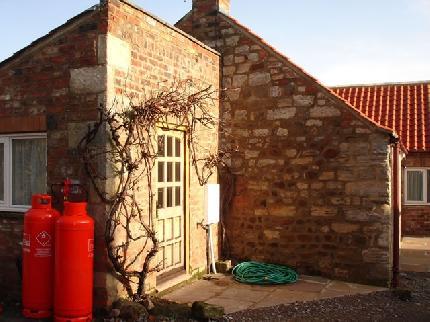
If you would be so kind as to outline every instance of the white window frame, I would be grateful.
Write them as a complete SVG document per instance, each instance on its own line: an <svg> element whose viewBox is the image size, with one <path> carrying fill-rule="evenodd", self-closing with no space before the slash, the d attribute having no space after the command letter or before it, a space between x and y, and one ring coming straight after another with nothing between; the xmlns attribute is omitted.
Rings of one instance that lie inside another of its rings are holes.
<svg viewBox="0 0 430 322"><path fill-rule="evenodd" d="M404 175L404 197L405 205L430 205L430 203L428 199L427 201L428 183L428 176L427 172L430 168L416 167L413 167L409 168L405 168ZM407 175L409 171L413 171L417 172L418 171L423 173L423 201L409 200L408 199L407 189L408 187L408 175Z"/></svg>
<svg viewBox="0 0 430 322"><path fill-rule="evenodd" d="M13 162L12 157L12 140L17 139L46 139L47 137L46 133L26 133L24 134L14 134L0 135L0 143L4 143L4 199L2 202L0 199L0 211L21 212L25 212L32 206L28 205L12 205L12 166Z"/></svg>

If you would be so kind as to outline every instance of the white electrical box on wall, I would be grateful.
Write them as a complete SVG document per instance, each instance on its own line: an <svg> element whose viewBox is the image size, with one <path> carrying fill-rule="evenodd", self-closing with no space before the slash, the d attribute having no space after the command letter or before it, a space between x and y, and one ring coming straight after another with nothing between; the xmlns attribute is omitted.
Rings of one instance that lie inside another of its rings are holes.
<svg viewBox="0 0 430 322"><path fill-rule="evenodd" d="M207 224L215 224L219 223L220 219L220 184L207 184L205 187L205 213L207 221Z"/></svg>

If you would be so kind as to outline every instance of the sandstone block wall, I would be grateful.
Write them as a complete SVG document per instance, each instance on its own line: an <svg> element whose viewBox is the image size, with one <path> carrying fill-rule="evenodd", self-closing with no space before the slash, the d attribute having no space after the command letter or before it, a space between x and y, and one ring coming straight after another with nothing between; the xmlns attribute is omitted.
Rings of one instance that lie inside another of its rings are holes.
<svg viewBox="0 0 430 322"><path fill-rule="evenodd" d="M430 205L406 205L403 200L402 215L402 236L430 236ZM411 152L406 155L406 158L403 163L403 167L417 167L430 168L430 153L415 153ZM404 184L401 185L404 187ZM403 175L404 178L404 172Z"/></svg>
<svg viewBox="0 0 430 322"><path fill-rule="evenodd" d="M210 12L205 16L191 12L178 23L179 27L222 53L222 86L225 90L225 99L221 108L221 117L231 134L221 138L221 146L237 146L239 151L231 160L232 171L236 177L235 195L229 213L223 213L231 255L238 260L250 259L291 265L303 273L318 274L338 279L385 285L390 281L392 232L391 227L392 218L390 192L391 177L389 136L359 117L335 97L257 37L227 16Z"/></svg>

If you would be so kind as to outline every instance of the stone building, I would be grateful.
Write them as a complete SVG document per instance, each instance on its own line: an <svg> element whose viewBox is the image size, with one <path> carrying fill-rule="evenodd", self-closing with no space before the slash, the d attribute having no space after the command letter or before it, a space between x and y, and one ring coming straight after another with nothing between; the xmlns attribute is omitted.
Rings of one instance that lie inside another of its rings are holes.
<svg viewBox="0 0 430 322"><path fill-rule="evenodd" d="M220 113L235 139L221 138L220 145L238 145L239 151L231 160L232 171L236 176L235 194L229 213L225 215L227 237L232 258L261 260L289 264L303 272L362 282L385 284L391 279L395 260L393 232L396 206L393 163L397 160L397 136L392 130L377 123L320 83L229 15L229 1L195 0L191 11L177 23L178 27L215 49L222 55L222 87L226 90Z"/></svg>
<svg viewBox="0 0 430 322"><path fill-rule="evenodd" d="M401 231L403 236L430 236L430 180L430 114L430 81L425 82L364 85L333 88L334 92L348 101L359 110L377 123L395 130L399 135L403 144L408 152L405 156L402 163L402 187L403 201L401 215Z"/></svg>
<svg viewBox="0 0 430 322"><path fill-rule="evenodd" d="M192 10L173 27L125 0L107 0L75 17L14 55L0 64L0 157L3 185L0 194L0 296L19 297L19 277L15 268L15 258L20 252L23 216L31 193L46 191L46 187L67 177L78 178L90 186L76 153L77 142L89 125L97 119L99 103L107 104L122 93L125 81L137 95L161 82L170 82L178 78L191 78L213 86L221 94L212 112L221 119L224 129L221 133L209 132L200 135L201 142L212 149L233 147L237 150L229 161L234 183L232 200L223 210L224 232L217 237L216 244L223 244L223 255L238 260L250 259L290 265L302 273L321 275L342 280L384 285L391 283L398 267L399 191L400 172L399 159L407 150L392 127L380 122L334 91L326 87L229 15L230 0L193 0ZM204 192L190 168L189 159L180 155L184 175L180 184L183 203L178 206L181 214L172 231L180 231L171 244L163 240L170 264L148 280L147 290L162 288L162 282L169 276L186 278L203 271L206 265L206 232L197 224L204 220ZM95 269L95 299L97 305L104 305L120 294L120 290L110 272L103 241L103 217L105 206L91 193L89 211L96 220ZM173 140L183 140L185 133L165 134ZM225 182L226 178L213 176L210 182ZM21 176L16 169L27 175Z"/></svg>

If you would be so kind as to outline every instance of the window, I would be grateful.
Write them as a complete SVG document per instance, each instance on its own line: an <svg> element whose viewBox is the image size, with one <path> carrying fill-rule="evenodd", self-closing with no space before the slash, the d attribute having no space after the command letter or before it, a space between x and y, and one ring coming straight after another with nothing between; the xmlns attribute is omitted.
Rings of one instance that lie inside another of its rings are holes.
<svg viewBox="0 0 430 322"><path fill-rule="evenodd" d="M430 203L430 187L429 189L430 181L430 169L420 168L410 168L405 170L405 202L408 204L426 204Z"/></svg>
<svg viewBox="0 0 430 322"><path fill-rule="evenodd" d="M46 135L42 134L27 134L23 135L10 135L0 136L0 210L13 211L23 211L27 210L31 203L31 197L33 194L46 192L46 166L47 162L46 139Z"/></svg>

